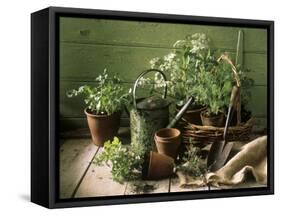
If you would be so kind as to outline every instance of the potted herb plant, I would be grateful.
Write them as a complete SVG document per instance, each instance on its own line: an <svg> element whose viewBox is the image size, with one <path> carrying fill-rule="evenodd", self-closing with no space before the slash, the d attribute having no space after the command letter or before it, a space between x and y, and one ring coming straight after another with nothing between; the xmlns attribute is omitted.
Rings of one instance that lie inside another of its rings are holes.
<svg viewBox="0 0 281 216"><path fill-rule="evenodd" d="M230 96L233 84L233 76L230 65L226 63L221 63L212 68L209 72L199 73L198 76L200 76L202 82L201 86L196 89L197 93L203 102L207 107L207 109L201 112L201 116L202 124L208 126L215 126L220 127L224 125L225 113L225 108L229 105Z"/></svg>
<svg viewBox="0 0 281 216"><path fill-rule="evenodd" d="M223 56L228 61L219 61L218 64L213 66L210 71L198 74L202 83L202 85L196 87L196 93L207 107L207 109L201 112L201 117L203 125L211 126L215 126L219 127L224 125L224 116L230 101L230 96L233 85L237 85L236 76L238 76L241 84L243 88L241 94L241 103L243 110L243 115L249 112L245 111L245 107L250 98L251 94L249 90L253 84L253 80L245 75L245 72L240 69L238 71L239 66L235 67L237 75L235 76L232 68L233 64L230 59L228 55L224 54L220 56Z"/></svg>
<svg viewBox="0 0 281 216"><path fill-rule="evenodd" d="M204 102L197 94L196 90L202 83L197 73L208 71L217 63L214 52L211 52L209 45L210 41L205 34L197 33L187 37L185 40L179 40L173 45L174 49L172 52L165 56L160 58L155 58L150 61L151 68L155 68L160 70L167 74L169 78L167 82L168 88L168 95L176 100L177 110L179 110L183 104L185 104L187 98L192 95L195 99L193 106L185 113L184 118L188 121L195 124L201 124L200 112L205 109ZM156 75L153 81L153 88L161 87L164 82L162 78L163 77ZM143 80L143 83L148 83L148 80Z"/></svg>
<svg viewBox="0 0 281 216"><path fill-rule="evenodd" d="M92 86L86 85L82 86L77 89L73 89L67 93L68 97L72 97L80 95L84 95L84 101L86 105L84 112L87 117L88 124L94 144L98 146L103 146L104 142L113 138L117 133L120 126L120 120L121 112L124 106L128 101L129 97L128 91L124 87L121 82L121 81L117 75L110 77L107 73L105 68L103 73L96 78L97 84L96 86Z"/></svg>
<svg viewBox="0 0 281 216"><path fill-rule="evenodd" d="M187 37L185 40L178 40L174 45L174 51L163 57L156 57L150 61L151 68L160 69L168 75L169 80L167 81L168 89L168 95L176 100L176 108L178 111L184 103L188 96L192 95L195 99L193 106L187 111L183 117L187 121L194 124L201 125L203 120L203 125L221 126L224 122L224 117L225 107L228 105L233 79L230 65L225 62L220 63L217 61L218 53L211 51L210 44L210 40L205 34L197 33ZM241 93L241 104L242 108L245 108L250 96L250 88L253 84L253 80L249 78L245 75L245 71L239 70L239 74L243 88ZM152 90L163 86L163 81L162 77L156 74L153 80L143 79L140 84L152 83ZM250 112L243 112L242 115L249 113Z"/></svg>

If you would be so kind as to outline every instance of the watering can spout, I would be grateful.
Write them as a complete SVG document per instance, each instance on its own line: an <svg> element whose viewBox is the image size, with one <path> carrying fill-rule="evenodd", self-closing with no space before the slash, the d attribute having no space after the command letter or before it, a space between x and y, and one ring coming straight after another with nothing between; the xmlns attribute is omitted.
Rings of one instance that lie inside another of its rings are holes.
<svg viewBox="0 0 281 216"><path fill-rule="evenodd" d="M194 97L190 96L192 97L189 97L186 103L181 109L171 122L169 124L166 128L171 128L175 126L175 125L178 121L183 115L191 104L194 102Z"/></svg>

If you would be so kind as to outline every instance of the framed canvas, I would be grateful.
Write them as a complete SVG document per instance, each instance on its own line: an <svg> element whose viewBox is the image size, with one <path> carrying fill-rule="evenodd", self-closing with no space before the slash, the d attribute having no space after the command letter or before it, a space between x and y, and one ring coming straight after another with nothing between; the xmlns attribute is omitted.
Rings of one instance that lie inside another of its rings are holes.
<svg viewBox="0 0 281 216"><path fill-rule="evenodd" d="M32 124L31 145L31 201L49 208L165 201L274 194L274 81L274 21L269 21L144 13L52 7L32 13L31 18L31 120Z"/></svg>

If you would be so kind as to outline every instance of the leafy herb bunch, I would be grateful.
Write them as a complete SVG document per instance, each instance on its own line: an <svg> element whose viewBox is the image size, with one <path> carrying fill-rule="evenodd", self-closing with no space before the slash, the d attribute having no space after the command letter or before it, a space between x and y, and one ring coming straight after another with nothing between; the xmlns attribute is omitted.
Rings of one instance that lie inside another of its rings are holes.
<svg viewBox="0 0 281 216"><path fill-rule="evenodd" d="M208 72L202 71L198 73L200 81L200 85L194 87L193 90L195 92L194 95L199 95L203 104L207 106L207 110L206 114L209 116L216 115L220 112L224 112L229 105L232 88L236 83L232 69L230 64L224 61L221 61L216 65ZM249 102L251 95L250 89L254 84L254 80L246 76L246 71L250 70L242 70L239 65L236 68L242 86L241 93L241 100L243 107Z"/></svg>
<svg viewBox="0 0 281 216"><path fill-rule="evenodd" d="M231 68L228 64L224 63L220 63L209 72L203 72L197 73L201 81L201 85L194 87L194 90L199 97L200 97L203 104L207 106L207 115L211 116L212 115L218 115L219 111L223 112L225 107L228 106L230 98L231 91L234 84L233 81L233 77L232 73Z"/></svg>
<svg viewBox="0 0 281 216"><path fill-rule="evenodd" d="M123 145L121 141L116 137L114 137L113 142L109 141L105 142L103 150L101 154L95 159L94 163L98 165L106 164L111 168L111 172L114 180L121 183L127 180L133 180L139 178L141 175L143 160L143 156L136 150L131 146Z"/></svg>
<svg viewBox="0 0 281 216"><path fill-rule="evenodd" d="M187 152L185 152L185 153L181 159L181 163L180 163L176 166L176 170L180 171L190 176L197 177L201 177L205 175L207 171L206 164L206 162L198 155L200 150L197 147L191 146Z"/></svg>
<svg viewBox="0 0 281 216"><path fill-rule="evenodd" d="M199 95L196 94L196 88L200 83L200 78L198 75L199 72L206 71L210 71L213 66L218 64L217 63L214 53L210 49L210 41L205 34L197 33L187 37L185 40L179 40L173 45L174 49L172 52L165 56L160 58L159 57L155 58L150 61L151 68L159 69L165 73L169 76L169 80L167 81L168 89L168 95L176 99L178 105L180 106L184 104L187 97L191 95L195 97L195 103L202 104L203 102ZM154 82L153 88L162 87L164 80L160 75L156 73L154 79L154 80L143 79L140 85Z"/></svg>
<svg viewBox="0 0 281 216"><path fill-rule="evenodd" d="M84 101L88 108L93 114L100 115L110 115L116 112L121 111L124 105L128 104L130 100L130 96L128 91L123 85L120 79L117 75L109 76L107 73L106 68L103 73L96 78L97 86L92 86L86 85L82 86L77 89L74 89L68 92L66 96L71 97L80 95L84 95Z"/></svg>

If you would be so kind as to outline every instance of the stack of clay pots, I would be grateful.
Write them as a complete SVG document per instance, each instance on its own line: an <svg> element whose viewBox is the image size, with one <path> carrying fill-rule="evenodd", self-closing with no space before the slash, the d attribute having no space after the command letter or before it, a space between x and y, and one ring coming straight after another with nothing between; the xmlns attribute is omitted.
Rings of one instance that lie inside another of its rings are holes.
<svg viewBox="0 0 281 216"><path fill-rule="evenodd" d="M144 178L149 179L160 179L169 177L173 174L174 166L174 161L177 157L178 153L178 149L180 145L181 141L181 134L179 130L174 128L165 128L158 130L155 134L154 138L158 152L150 151L146 158L147 163L144 167L144 171L143 174Z"/></svg>

